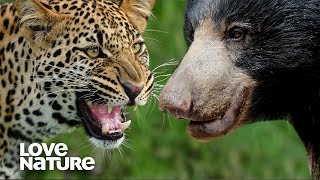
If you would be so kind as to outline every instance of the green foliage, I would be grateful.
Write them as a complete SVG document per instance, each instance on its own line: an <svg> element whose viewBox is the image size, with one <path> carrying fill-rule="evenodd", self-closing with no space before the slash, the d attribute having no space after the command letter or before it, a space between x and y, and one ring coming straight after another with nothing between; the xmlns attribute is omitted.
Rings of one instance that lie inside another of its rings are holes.
<svg viewBox="0 0 320 180"><path fill-rule="evenodd" d="M285 121L271 122L262 122L243 127L231 134L214 140L208 143L201 143L191 138L186 131L187 121L178 121L170 117L165 113L159 112L156 98L152 97L150 102L144 107L140 107L136 112L129 110L129 117L134 121L127 135L128 139L121 149L109 152L96 148L90 144L84 130L80 128L74 132L57 137L47 142L63 142L68 144L69 150L69 156L93 156L96 161L96 168L90 172L55 171L39 172L26 172L26 179L117 179L163 179L167 178L192 179L206 179L211 178L220 179L250 179L289 179L296 178L303 179L310 178L305 150L301 142L289 123ZM151 55L151 66L154 68L172 59L180 61L186 51L186 47L183 35L183 29L185 0L158 0L154 12L155 18L151 18L148 29L144 35ZM174 67L167 66L157 69L157 79L161 84L165 84L165 76L161 76L172 72ZM154 92L159 95L159 88Z"/></svg>

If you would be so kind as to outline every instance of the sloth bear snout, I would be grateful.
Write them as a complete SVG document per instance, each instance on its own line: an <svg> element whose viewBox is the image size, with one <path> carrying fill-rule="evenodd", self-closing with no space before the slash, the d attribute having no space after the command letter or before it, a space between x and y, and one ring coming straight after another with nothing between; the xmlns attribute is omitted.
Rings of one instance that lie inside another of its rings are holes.
<svg viewBox="0 0 320 180"><path fill-rule="evenodd" d="M299 135L307 150L312 170L312 174L315 179L320 179L320 137L320 96L320 0L303 1L299 0L205 0L201 1L189 0L185 17L185 32L189 46L188 52L160 94L160 108L168 111L176 117L191 120L188 130L193 137L202 140L208 140L228 133L244 124L257 121L262 118L279 119L290 117L289 120Z"/></svg>

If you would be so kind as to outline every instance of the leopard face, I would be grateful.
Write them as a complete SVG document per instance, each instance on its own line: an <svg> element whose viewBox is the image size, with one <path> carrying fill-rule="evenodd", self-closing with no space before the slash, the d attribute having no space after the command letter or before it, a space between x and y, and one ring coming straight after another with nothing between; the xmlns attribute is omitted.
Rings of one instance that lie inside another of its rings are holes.
<svg viewBox="0 0 320 180"><path fill-rule="evenodd" d="M145 104L152 90L154 78L152 73L149 69L149 55L142 34L146 26L146 21L154 4L154 0L124 0L119 3L103 0L85 0L81 1L53 0L18 0L13 4L1 5L2 22L8 22L8 28L0 28L0 48L2 56L0 72L3 92L0 96L1 103L0 110L2 144L6 144L0 148L0 176L11 177L15 172L14 163L19 161L11 157L18 154L19 142L25 142L29 143L41 141L45 138L70 130L79 125L83 125L92 142L97 145L104 148L114 148L119 146L124 139L124 132L129 126L132 121L127 121L124 115L125 109L130 106L141 106ZM6 163L9 159L13 159L12 163Z"/></svg>
<svg viewBox="0 0 320 180"><path fill-rule="evenodd" d="M67 120L70 119L78 119L77 115L83 120L86 130L96 144L101 145L107 148L113 148L119 145L123 139L123 132L129 125L131 121L126 121L123 112L124 107L128 106L143 105L145 104L153 86L153 76L148 68L149 64L149 58L147 50L140 32L135 28L126 15L117 4L112 2L99 1L87 2L83 3L76 11L70 11L74 6L57 8L61 14L71 13L64 17L53 27L33 27L29 25L27 28L41 28L45 29L52 28L43 38L43 34L39 34L33 35L31 41L33 46L38 46L35 56L40 63L36 65L36 70L35 81L44 82L43 90L55 97L54 104L62 107L58 113ZM67 99L59 98L59 93L69 91L66 95ZM68 109L69 106L77 109L78 113L73 112ZM50 46L41 45L49 41ZM91 13L85 13L82 6ZM51 6L56 2L50 2ZM24 23L28 24L27 18ZM65 103L68 107L63 107ZM70 117L64 117L65 114ZM56 1L57 4L62 2Z"/></svg>

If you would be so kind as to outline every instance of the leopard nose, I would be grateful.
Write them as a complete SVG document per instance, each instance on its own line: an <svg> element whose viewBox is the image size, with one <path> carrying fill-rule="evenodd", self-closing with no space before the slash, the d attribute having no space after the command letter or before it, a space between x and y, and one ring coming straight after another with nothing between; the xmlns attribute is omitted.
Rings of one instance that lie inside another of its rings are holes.
<svg viewBox="0 0 320 180"><path fill-rule="evenodd" d="M144 85L138 86L136 86L134 85L129 82L123 82L122 84L121 82L122 88L123 86L125 92L129 98L130 100L130 101L128 105L135 105L135 98L140 94L144 87Z"/></svg>

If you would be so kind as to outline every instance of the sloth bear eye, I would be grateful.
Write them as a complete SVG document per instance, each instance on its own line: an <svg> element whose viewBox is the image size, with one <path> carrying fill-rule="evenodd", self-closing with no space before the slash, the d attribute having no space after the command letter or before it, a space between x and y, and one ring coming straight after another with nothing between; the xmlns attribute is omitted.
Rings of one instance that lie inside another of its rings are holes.
<svg viewBox="0 0 320 180"><path fill-rule="evenodd" d="M243 30L236 28L235 29L231 29L229 33L229 38L234 41L239 41L243 39L244 39L245 35L245 32Z"/></svg>

